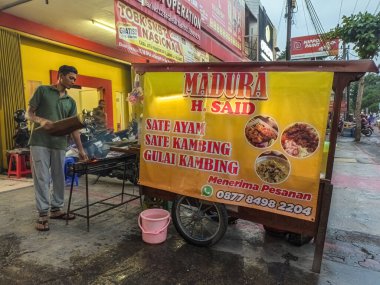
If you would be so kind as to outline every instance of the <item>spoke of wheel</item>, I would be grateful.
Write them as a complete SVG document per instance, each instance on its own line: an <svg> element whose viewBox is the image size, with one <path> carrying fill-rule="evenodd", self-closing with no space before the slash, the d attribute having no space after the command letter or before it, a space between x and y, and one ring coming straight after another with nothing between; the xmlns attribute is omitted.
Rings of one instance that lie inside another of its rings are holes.
<svg viewBox="0 0 380 285"><path fill-rule="evenodd" d="M202 200L199 204L198 211L199 213L201 210L201 208L203 204Z"/></svg>
<svg viewBox="0 0 380 285"><path fill-rule="evenodd" d="M180 205L180 207L184 207L183 208L188 210L188 211L193 213L197 210L193 209L196 208L193 204L192 206L188 199L185 200L187 201L183 201ZM187 202L187 205L184 203Z"/></svg>
<svg viewBox="0 0 380 285"><path fill-rule="evenodd" d="M181 204L180 207L182 207L190 212L194 212L193 208L195 208L193 206L189 205Z"/></svg>
<svg viewBox="0 0 380 285"><path fill-rule="evenodd" d="M185 229L186 231L190 232L191 236L195 235L194 234L194 232L196 225L196 223L197 222L193 221L192 222L188 224L188 225Z"/></svg>
<svg viewBox="0 0 380 285"><path fill-rule="evenodd" d="M206 212L214 207L214 205L210 205L203 211Z"/></svg>
<svg viewBox="0 0 380 285"><path fill-rule="evenodd" d="M181 217L181 222L184 227L186 227L190 225L194 222L194 218L193 220L192 217ZM188 222L187 223L183 220L186 219L188 219Z"/></svg>
<svg viewBox="0 0 380 285"><path fill-rule="evenodd" d="M202 218L205 219L210 222L212 223L216 223L216 221L215 221L211 218L218 215L206 215Z"/></svg>
<svg viewBox="0 0 380 285"><path fill-rule="evenodd" d="M203 220L208 224L213 227L219 227L219 222L217 222L209 217L207 216L203 217L202 220Z"/></svg>
<svg viewBox="0 0 380 285"><path fill-rule="evenodd" d="M188 209L187 206L185 206L181 205L179 210L178 213L179 216L185 218L185 217L189 219L193 219L194 217L194 211L192 209Z"/></svg>
<svg viewBox="0 0 380 285"><path fill-rule="evenodd" d="M194 232L195 226L196 225L195 222L195 220L193 226L191 229L191 236L194 236Z"/></svg>
<svg viewBox="0 0 380 285"><path fill-rule="evenodd" d="M183 227L186 231L190 232L191 236L193 236L195 225L195 221L193 218L193 216L194 210L192 210L193 206L190 204L188 199L186 199L186 201L188 205L181 204L180 207L181 208L183 208L189 210L191 216L189 217L184 217L183 215L179 214L181 219L181 223ZM187 218L189 220L186 224L183 220L183 218ZM181 210L181 209L179 209L179 213L183 212ZM189 207L190 209L187 208Z"/></svg>
<svg viewBox="0 0 380 285"><path fill-rule="evenodd" d="M204 230L210 235L208 236L213 236L214 234L214 233L210 231L207 227L204 227Z"/></svg>
<svg viewBox="0 0 380 285"><path fill-rule="evenodd" d="M178 214L181 223L181 227L193 237L202 240L206 240L210 238L215 235L215 230L219 227L219 223L212 219L215 218L220 219L218 211L214 204L206 204L201 200L195 199L188 197L184 197L181 202L178 210ZM202 214L200 222L194 218L195 213Z"/></svg>
<svg viewBox="0 0 380 285"><path fill-rule="evenodd" d="M205 214L202 218L201 225L202 223L202 237L204 237L206 232L207 236L210 237L214 235L214 230L210 231L209 226L214 227L215 221L213 221L210 217L210 216ZM204 221L206 222L208 226L207 227L205 223L202 222Z"/></svg>
<svg viewBox="0 0 380 285"><path fill-rule="evenodd" d="M187 203L189 207L194 207L190 202L189 198L185 197L187 198L184 198L184 202L186 202Z"/></svg>

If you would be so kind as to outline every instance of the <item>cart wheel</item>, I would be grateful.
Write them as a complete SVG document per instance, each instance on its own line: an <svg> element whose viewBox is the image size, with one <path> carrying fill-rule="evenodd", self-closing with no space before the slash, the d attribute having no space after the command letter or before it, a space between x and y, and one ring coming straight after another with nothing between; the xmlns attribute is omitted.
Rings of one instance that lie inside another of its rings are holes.
<svg viewBox="0 0 380 285"><path fill-rule="evenodd" d="M226 231L228 222L228 216L224 205L222 204L211 202L185 196L177 196L172 207L172 216L174 225L181 236L188 242L194 245L204 247L211 246L218 242L223 236Z"/></svg>
<svg viewBox="0 0 380 285"><path fill-rule="evenodd" d="M288 233L286 236L286 240L291 244L297 246L301 246L310 242L313 238L312 236L302 235L304 234L292 233Z"/></svg>
<svg viewBox="0 0 380 285"><path fill-rule="evenodd" d="M237 217L232 216L228 216L228 225L232 225L237 224L237 222L239 218Z"/></svg>
<svg viewBox="0 0 380 285"><path fill-rule="evenodd" d="M287 232L263 225L266 235L267 234L271 236L276 237L282 238L285 237L285 236Z"/></svg>
<svg viewBox="0 0 380 285"><path fill-rule="evenodd" d="M219 218L216 211L210 210L205 213L211 216L210 217L214 220L212 221L218 222L219 220ZM228 225L230 225L237 224L237 220L240 218L233 216L228 216Z"/></svg>
<svg viewBox="0 0 380 285"><path fill-rule="evenodd" d="M369 129L362 130L362 132L366 137L370 137L373 133L373 131L372 130L368 128Z"/></svg>

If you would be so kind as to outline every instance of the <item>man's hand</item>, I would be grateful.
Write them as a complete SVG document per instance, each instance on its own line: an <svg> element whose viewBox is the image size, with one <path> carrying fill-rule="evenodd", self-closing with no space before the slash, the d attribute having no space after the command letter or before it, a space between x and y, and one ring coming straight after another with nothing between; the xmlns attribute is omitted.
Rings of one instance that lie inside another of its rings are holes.
<svg viewBox="0 0 380 285"><path fill-rule="evenodd" d="M39 118L39 121L38 122L43 129L47 130L51 130L53 127L53 122L49 120L43 118Z"/></svg>
<svg viewBox="0 0 380 285"><path fill-rule="evenodd" d="M53 127L53 122L47 119L40 117L36 116L35 111L36 113L36 108L29 106L29 107L25 115L25 117L26 119L31 121L32 122L37 123L41 126L40 127L46 130L51 130Z"/></svg>
<svg viewBox="0 0 380 285"><path fill-rule="evenodd" d="M89 159L87 155L84 151L79 151L78 155L79 153L79 159L82 161L87 161Z"/></svg>
<svg viewBox="0 0 380 285"><path fill-rule="evenodd" d="M79 159L84 161L89 160L89 159L86 153L85 152L81 142L80 135L80 134L79 130L76 130L71 134L74 141L78 149Z"/></svg>

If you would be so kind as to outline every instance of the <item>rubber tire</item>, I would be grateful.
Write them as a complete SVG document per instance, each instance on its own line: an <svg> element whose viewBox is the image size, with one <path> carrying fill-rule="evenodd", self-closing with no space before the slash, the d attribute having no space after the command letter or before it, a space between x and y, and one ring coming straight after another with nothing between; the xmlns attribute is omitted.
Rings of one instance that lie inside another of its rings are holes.
<svg viewBox="0 0 380 285"><path fill-rule="evenodd" d="M313 238L313 236L309 236L301 234L295 233L293 233L289 232L286 236L286 240L291 244L297 246L301 246L310 242Z"/></svg>
<svg viewBox="0 0 380 285"><path fill-rule="evenodd" d="M202 239L196 238L192 236L185 230L180 217L180 210L181 206L184 201L189 199L195 202L203 201L196 198L187 197L187 196L178 195L175 200L172 206L172 217L173 223L177 231L182 237L185 240L189 243L196 246L203 247L208 247L213 245L217 243L224 235L227 229L228 223L228 216L227 211L224 205L214 202L204 201L213 206L213 209L209 211L214 211L219 216L215 219L210 219L219 225L216 231L210 238ZM205 214L206 211L202 213Z"/></svg>
<svg viewBox="0 0 380 285"><path fill-rule="evenodd" d="M283 238L285 237L287 233L286 231L278 230L275 229L267 226L263 225L263 227L265 231L265 233L269 235L270 236L274 237Z"/></svg>
<svg viewBox="0 0 380 285"><path fill-rule="evenodd" d="M362 130L362 135L363 133L366 137L370 137L373 133L373 132L369 127L368 129Z"/></svg>
<svg viewBox="0 0 380 285"><path fill-rule="evenodd" d="M238 217L230 216L228 216L228 225L232 225L236 224L238 219L239 219ZM219 221L219 217L211 217L212 220L217 222ZM207 213L211 214L215 213L215 211L210 211Z"/></svg>
<svg viewBox="0 0 380 285"><path fill-rule="evenodd" d="M240 219L238 217L230 216L228 218L228 225L234 225L238 223L236 222Z"/></svg>

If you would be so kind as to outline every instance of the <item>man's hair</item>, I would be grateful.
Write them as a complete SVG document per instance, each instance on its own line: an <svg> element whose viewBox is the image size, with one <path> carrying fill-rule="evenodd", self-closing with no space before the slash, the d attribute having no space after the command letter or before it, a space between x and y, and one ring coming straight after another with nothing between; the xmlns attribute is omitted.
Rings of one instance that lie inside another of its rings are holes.
<svg viewBox="0 0 380 285"><path fill-rule="evenodd" d="M99 106L101 102L102 104L102 102L105 103L105 100L104 99L100 99L98 102Z"/></svg>
<svg viewBox="0 0 380 285"><path fill-rule="evenodd" d="M76 68L74 66L62 65L61 67L60 65L58 72L58 77L60 73L61 74L65 76L66 75L70 73L73 73L78 74L78 72Z"/></svg>

